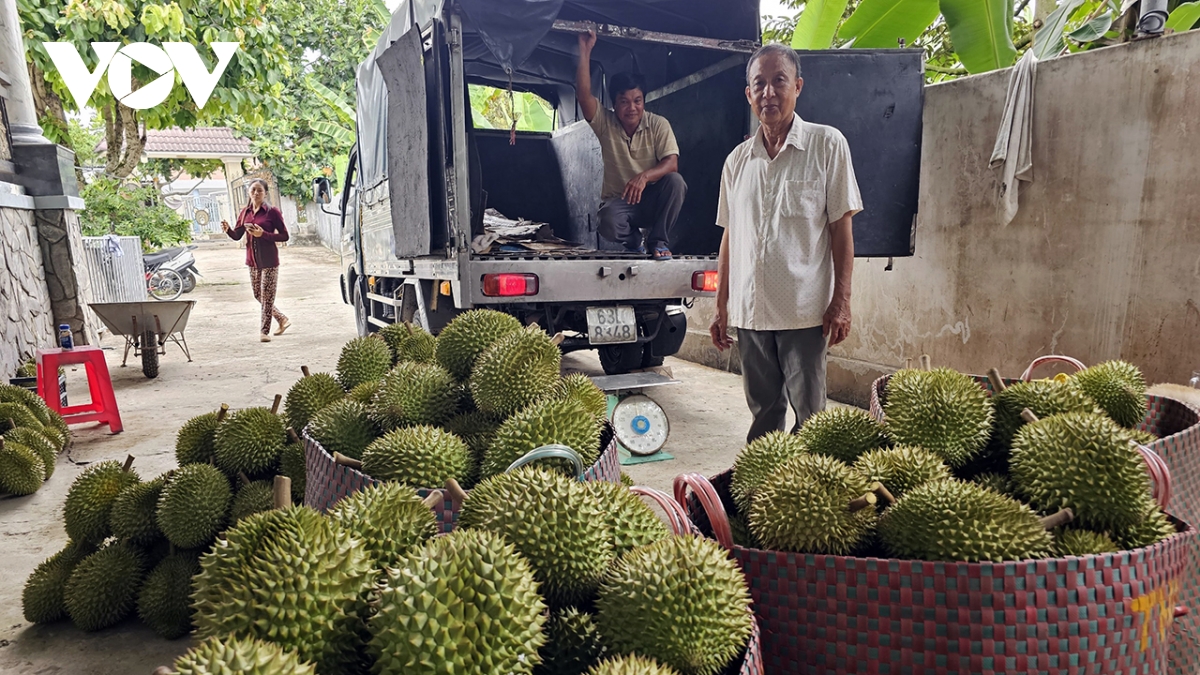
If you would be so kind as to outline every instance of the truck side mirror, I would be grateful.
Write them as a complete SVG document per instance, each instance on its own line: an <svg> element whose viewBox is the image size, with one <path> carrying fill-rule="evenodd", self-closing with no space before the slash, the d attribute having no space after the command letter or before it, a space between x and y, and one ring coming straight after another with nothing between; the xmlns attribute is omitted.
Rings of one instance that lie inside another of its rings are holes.
<svg viewBox="0 0 1200 675"><path fill-rule="evenodd" d="M313 180L313 201L318 204L329 204L331 201L331 196L332 192L330 183L328 179L324 177L320 177Z"/></svg>

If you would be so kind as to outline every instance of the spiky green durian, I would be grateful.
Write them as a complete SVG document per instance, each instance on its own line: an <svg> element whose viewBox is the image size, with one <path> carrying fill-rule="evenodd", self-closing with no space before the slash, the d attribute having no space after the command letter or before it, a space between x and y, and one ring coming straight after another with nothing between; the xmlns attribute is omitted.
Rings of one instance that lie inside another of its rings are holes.
<svg viewBox="0 0 1200 675"><path fill-rule="evenodd" d="M44 427L40 430L28 427L17 427L7 431L3 435L3 443L11 442L24 446L34 452L41 460L45 469L43 478L48 479L53 474L59 450L56 441L46 435Z"/></svg>
<svg viewBox="0 0 1200 675"><path fill-rule="evenodd" d="M608 397L606 393L594 384L589 376L579 373L573 373L562 378L552 386L546 398L560 399L572 399L580 402L587 411L600 421L606 420L608 416Z"/></svg>
<svg viewBox="0 0 1200 675"><path fill-rule="evenodd" d="M613 534L615 554L619 556L627 551L663 539L671 534L666 525L646 503L622 484L603 481L591 481L583 483L585 488L599 503L601 510L606 516Z"/></svg>
<svg viewBox="0 0 1200 675"><path fill-rule="evenodd" d="M5 431L14 428L23 427L41 430L44 425L29 407L19 403L0 403L0 430Z"/></svg>
<svg viewBox="0 0 1200 675"><path fill-rule="evenodd" d="M336 379L328 373L317 373L301 378L291 387L286 396L284 406L286 420L289 427L298 433L302 432L314 415L327 406L344 398L346 393Z"/></svg>
<svg viewBox="0 0 1200 675"><path fill-rule="evenodd" d="M851 464L863 453L882 447L886 441L884 427L867 412L858 408L842 407L834 407L818 412L811 416L797 432L797 436L809 453L827 455Z"/></svg>
<svg viewBox="0 0 1200 675"><path fill-rule="evenodd" d="M105 461L88 466L75 480L69 489L64 507L64 517L66 532L73 541L95 545L99 545L111 534L110 519L111 508L117 496L125 488L140 481L136 472L124 470L121 463L114 461Z"/></svg>
<svg viewBox="0 0 1200 675"><path fill-rule="evenodd" d="M728 516L728 519L734 544L742 547L749 548L761 549L762 545L756 538L750 528L747 514L738 513L738 514Z"/></svg>
<svg viewBox="0 0 1200 675"><path fill-rule="evenodd" d="M449 372L437 365L411 362L402 362L384 376L370 408L371 414L384 430L421 424L438 425L453 416L457 410L458 395L454 379Z"/></svg>
<svg viewBox="0 0 1200 675"><path fill-rule="evenodd" d="M1145 396L1146 385L1142 374L1137 367L1125 361L1114 360L1092 366L1074 375L1071 380L1110 417L1121 426L1132 428L1143 422L1147 408L1147 402Z"/></svg>
<svg viewBox="0 0 1200 675"><path fill-rule="evenodd" d="M498 340L479 356L471 373L470 386L472 399L480 410L500 415L510 415L543 398L559 378L561 351L548 335L536 325L510 334Z"/></svg>
<svg viewBox="0 0 1200 675"><path fill-rule="evenodd" d="M280 474L288 477L291 481L291 491L293 503L300 504L304 503L307 476L305 450L303 443L287 443L280 453Z"/></svg>
<svg viewBox="0 0 1200 675"><path fill-rule="evenodd" d="M372 380L370 381L361 383L348 392L347 398L362 404L368 406L373 402L374 398L378 391L381 380Z"/></svg>
<svg viewBox="0 0 1200 675"><path fill-rule="evenodd" d="M521 323L514 317L497 311L485 309L467 311L458 316L445 326L437 337L436 350L436 361L458 380L466 380L470 374L477 358L496 341L509 334L522 330Z"/></svg>
<svg viewBox="0 0 1200 675"><path fill-rule="evenodd" d="M598 502L579 481L542 468L523 467L485 480L469 492L459 516L459 527L489 531L504 535L531 564L544 595L551 606L561 607L577 603L590 597L615 555L612 532Z"/></svg>
<svg viewBox="0 0 1200 675"><path fill-rule="evenodd" d="M67 581L63 591L64 605L71 620L81 631L95 631L116 624L132 612L136 603L137 593L144 577L146 564L144 556L139 549L129 544L112 542L81 560L76 566Z"/></svg>
<svg viewBox="0 0 1200 675"><path fill-rule="evenodd" d="M409 323L393 323L380 330L379 334L387 343L393 354L393 363L407 362L430 363L435 362L436 338L422 328Z"/></svg>
<svg viewBox="0 0 1200 675"><path fill-rule="evenodd" d="M734 461L730 486L730 493L741 514L748 514L753 496L757 491L764 480L774 474L781 465L794 457L806 452L805 447L795 435L779 431L775 431L753 441L743 448Z"/></svg>
<svg viewBox="0 0 1200 675"><path fill-rule="evenodd" d="M361 383L381 379L392 368L392 352L384 340L374 334L369 336L354 338L344 345L337 362L336 373L337 380L345 391L350 391Z"/></svg>
<svg viewBox="0 0 1200 675"><path fill-rule="evenodd" d="M560 611L552 612L546 624L545 630L547 641L540 651L542 663L534 669L534 675L581 675L603 656L605 649L593 615L579 610L572 606Z"/></svg>
<svg viewBox="0 0 1200 675"><path fill-rule="evenodd" d="M215 436L215 448L214 459L217 467L232 476L242 473L252 476L261 475L276 468L280 451L287 440L283 418L266 408L253 407L235 411L220 425Z"/></svg>
<svg viewBox="0 0 1200 675"><path fill-rule="evenodd" d="M46 470L41 456L32 449L15 441L0 439L0 492L15 495L28 495L37 491L45 480Z"/></svg>
<svg viewBox="0 0 1200 675"><path fill-rule="evenodd" d="M214 636L198 644L176 660L170 675L316 675L317 671L312 663L303 661L292 651L284 649L274 643L257 640L244 640L234 637Z"/></svg>
<svg viewBox="0 0 1200 675"><path fill-rule="evenodd" d="M346 399L335 402L320 410L309 422L309 434L330 454L337 452L354 459L361 459L365 448L377 439L381 433L379 427L371 417L366 406L353 400Z"/></svg>
<svg viewBox="0 0 1200 675"><path fill-rule="evenodd" d="M999 494L1011 497L1016 499L1020 499L1018 488L1008 475L995 472L987 472L976 475L970 481Z"/></svg>
<svg viewBox="0 0 1200 675"><path fill-rule="evenodd" d="M330 518L353 536L362 541L376 568L392 567L412 550L437 534L438 526L436 516L412 488L395 483L384 483L370 486L340 501L329 514Z"/></svg>
<svg viewBox="0 0 1200 675"><path fill-rule="evenodd" d="M893 557L938 561L1003 561L1045 557L1053 549L1053 540L1030 507L973 483L949 480L931 482L914 488L885 511L879 521L878 532L884 546Z"/></svg>
<svg viewBox="0 0 1200 675"><path fill-rule="evenodd" d="M38 565L27 581L22 594L22 607L25 620L34 623L49 623L66 617L66 610L63 597L64 588L76 566L81 560L95 550L93 546L68 542L66 547Z"/></svg>
<svg viewBox="0 0 1200 675"><path fill-rule="evenodd" d="M71 438L69 429L59 413L50 409L42 399L35 393L20 387L7 384L0 384L0 402L11 403L18 403L26 407L37 419L43 427L42 431L54 440L60 452L65 449Z"/></svg>
<svg viewBox="0 0 1200 675"><path fill-rule="evenodd" d="M620 480L621 484L627 487L631 487L635 486L634 480L626 473L623 470L620 474Z"/></svg>
<svg viewBox="0 0 1200 675"><path fill-rule="evenodd" d="M210 463L214 460L216 451L215 444L216 432L223 420L218 412L209 412L189 419L179 430L176 437L175 456L180 467L190 464Z"/></svg>
<svg viewBox="0 0 1200 675"><path fill-rule="evenodd" d="M613 652L620 654L653 654L655 658L687 675L714 675L726 667L746 645L752 630L750 599L744 578L738 566L716 542L692 535L670 537L627 553L611 568L602 581L596 602L598 623L605 643Z"/></svg>
<svg viewBox="0 0 1200 675"><path fill-rule="evenodd" d="M479 480L480 469L487 450L491 445L503 420L495 416L477 410L457 415L444 423L443 428L457 436L467 444L472 460L467 482L463 487L469 487Z"/></svg>
<svg viewBox="0 0 1200 675"><path fill-rule="evenodd" d="M207 546L226 524L231 498L231 491L228 479L213 466L204 464L192 464L176 470L163 488L159 498L156 519L160 529L169 542L182 549L191 549Z"/></svg>
<svg viewBox="0 0 1200 675"><path fill-rule="evenodd" d="M660 664L653 659L635 655L627 655L607 659L597 664L587 671L585 675L678 675L677 671L667 666Z"/></svg>
<svg viewBox="0 0 1200 675"><path fill-rule="evenodd" d="M229 510L229 523L235 524L244 518L256 513L273 509L273 482L264 480L257 481L244 482L239 486L232 500Z"/></svg>
<svg viewBox="0 0 1200 675"><path fill-rule="evenodd" d="M1150 482L1140 453L1130 444L1127 433L1115 422L1102 415L1083 413L1067 413L1049 417L1021 427L1014 438L1010 463L1010 475L1022 494L1035 509L1047 512L1070 507L1081 526L1094 529L1105 529L1135 525L1144 516L1141 506L1150 492Z"/></svg>
<svg viewBox="0 0 1200 675"><path fill-rule="evenodd" d="M906 371L898 378L894 375L888 383L885 409L887 433L895 444L922 447L937 454L952 467L962 467L984 448L990 436L993 413L991 402L985 390L970 377L947 368L939 368L929 371Z"/></svg>
<svg viewBox="0 0 1200 675"><path fill-rule="evenodd" d="M122 490L114 501L110 515L111 532L115 536L134 545L144 547L152 544L163 537L156 519L159 498L167 480L164 475L147 482L140 482L129 486Z"/></svg>
<svg viewBox="0 0 1200 675"><path fill-rule="evenodd" d="M1058 556L1081 556L1115 552L1119 550L1118 546L1107 534L1095 532L1083 529L1062 529L1054 536L1054 554Z"/></svg>
<svg viewBox="0 0 1200 675"><path fill-rule="evenodd" d="M380 593L378 613L369 620L373 637L369 646L376 657L375 672L381 675L453 673L480 673L529 674L539 661L538 650L544 643L545 608L529 564L499 535L487 532L458 530L448 535L434 538L389 569Z"/></svg>
<svg viewBox="0 0 1200 675"><path fill-rule="evenodd" d="M749 514L749 523L755 538L768 550L848 555L866 542L876 522L876 510L869 507L852 512L847 509L850 502L870 492L871 483L865 475L830 456L803 454L780 466L775 473L764 480L753 500Z"/></svg>
<svg viewBox="0 0 1200 675"><path fill-rule="evenodd" d="M917 486L933 480L941 480L953 478L949 468L937 455L921 448L906 446L897 446L892 448L873 450L860 456L853 466L871 481L877 481L883 484L893 496L897 497Z"/></svg>
<svg viewBox="0 0 1200 675"><path fill-rule="evenodd" d="M300 659L316 663L321 673L339 673L359 662L357 650L361 648L356 628L359 602L375 579L368 555L357 540L326 517L307 507L292 507L253 514L226 531L224 536L201 559L201 572L194 578L192 600L197 638L219 635L270 640L287 649L295 650Z"/></svg>
<svg viewBox="0 0 1200 675"><path fill-rule="evenodd" d="M454 435L439 428L428 426L415 426L396 429L388 433L368 446L362 456L363 472L379 480L397 482L413 488L435 488L443 486L452 478L461 483L467 478L470 468L470 455L465 443Z"/></svg>
<svg viewBox="0 0 1200 675"><path fill-rule="evenodd" d="M193 577L200 572L199 553L195 551L184 551L171 554L159 561L147 576L138 595L137 612L140 619L158 635L166 639L175 639L188 634L192 627L190 600Z"/></svg>
<svg viewBox="0 0 1200 675"><path fill-rule="evenodd" d="M1027 408L1040 417L1069 412L1097 412L1096 406L1075 383L1046 379L1027 382L1016 382L992 397L995 413L995 425L989 454L994 455L999 459L1007 459L1016 431L1025 424L1021 416L1022 411Z"/></svg>
<svg viewBox="0 0 1200 675"><path fill-rule="evenodd" d="M515 461L536 448L547 445L560 444L568 447L578 453L585 469L595 463L599 457L600 428L578 401L549 399L534 404L508 418L497 430L491 444L486 451L481 468L481 475L486 478L503 472ZM548 464L574 472L575 468L565 460L553 460Z"/></svg>
<svg viewBox="0 0 1200 675"><path fill-rule="evenodd" d="M1178 532L1176 526L1151 498L1147 496L1140 502L1139 509L1144 516L1135 524L1129 526L1114 528L1112 535L1114 540L1125 550L1150 546L1168 538Z"/></svg>

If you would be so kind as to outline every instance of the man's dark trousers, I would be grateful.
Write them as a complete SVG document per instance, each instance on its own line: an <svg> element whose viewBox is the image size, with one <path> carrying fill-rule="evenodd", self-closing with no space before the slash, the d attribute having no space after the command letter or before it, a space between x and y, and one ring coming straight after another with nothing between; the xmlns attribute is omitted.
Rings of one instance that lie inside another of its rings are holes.
<svg viewBox="0 0 1200 675"><path fill-rule="evenodd" d="M761 331L738 328L737 334L745 396L754 420L746 439L750 442L773 431L783 431L786 424L786 415L789 402L796 418L792 434L813 414L824 409L826 400L826 341L822 326L796 330Z"/></svg>
<svg viewBox="0 0 1200 675"><path fill-rule="evenodd" d="M687 192L686 181L676 172L671 172L653 184L647 185L643 191L641 201L635 205L630 205L620 196L605 200L599 212L600 223L599 233L605 240L622 244L629 249L637 249L641 244L641 228L649 229L646 239L647 247L651 250L660 245L669 248L670 233L678 217Z"/></svg>

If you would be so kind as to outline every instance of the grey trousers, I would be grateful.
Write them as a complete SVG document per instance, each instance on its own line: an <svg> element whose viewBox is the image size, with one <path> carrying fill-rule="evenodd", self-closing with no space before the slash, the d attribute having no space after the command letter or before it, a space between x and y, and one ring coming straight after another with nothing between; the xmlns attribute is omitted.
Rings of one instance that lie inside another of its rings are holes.
<svg viewBox="0 0 1200 675"><path fill-rule="evenodd" d="M640 203L631 206L621 196L606 200L601 206L599 213L600 223L598 233L608 241L623 244L627 249L634 250L643 244L640 229L648 229L646 241L650 250L660 244L669 248L670 232L678 218L687 190L686 181L676 172L672 172L644 189Z"/></svg>
<svg viewBox="0 0 1200 675"><path fill-rule="evenodd" d="M821 325L807 329L776 331L760 331L738 328L737 334L742 370L744 391L748 406L754 418L747 437L750 442L773 431L781 431L785 429L787 409L789 402L796 418L792 434L813 414L824 409L826 400L826 342Z"/></svg>

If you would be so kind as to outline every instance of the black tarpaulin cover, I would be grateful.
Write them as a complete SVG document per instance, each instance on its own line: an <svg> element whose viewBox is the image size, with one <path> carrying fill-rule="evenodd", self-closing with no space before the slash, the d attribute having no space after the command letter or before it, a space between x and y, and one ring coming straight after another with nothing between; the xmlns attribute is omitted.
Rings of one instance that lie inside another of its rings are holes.
<svg viewBox="0 0 1200 675"><path fill-rule="evenodd" d="M510 73L530 56L544 36L551 28L563 5L563 0L459 0L460 5L476 28L482 40L505 73Z"/></svg>

